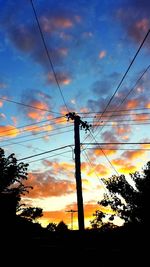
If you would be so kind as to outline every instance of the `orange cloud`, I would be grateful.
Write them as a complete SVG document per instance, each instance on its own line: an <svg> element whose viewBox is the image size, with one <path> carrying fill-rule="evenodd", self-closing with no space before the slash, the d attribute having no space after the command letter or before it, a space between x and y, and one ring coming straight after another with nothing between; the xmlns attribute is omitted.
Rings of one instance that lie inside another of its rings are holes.
<svg viewBox="0 0 150 267"><path fill-rule="evenodd" d="M57 72L56 75L57 78L59 83L62 85L68 85L70 84L72 79L71 78L69 75L69 74L63 72L61 73L62 72ZM50 83L55 83L56 81L55 82L55 78L53 74L54 73L49 73L47 77L47 81Z"/></svg>
<svg viewBox="0 0 150 267"><path fill-rule="evenodd" d="M148 31L149 27L149 20L147 18L143 18L143 19L137 22L136 21L135 28L140 31L147 33L146 32Z"/></svg>
<svg viewBox="0 0 150 267"><path fill-rule="evenodd" d="M30 105L35 107L39 109L40 109L42 110L38 110L32 109L30 108L27 114L28 117L33 120L39 121L44 118L45 115L47 111L45 110L49 110L49 108L47 104L41 101L37 101L39 100L35 101L31 101L30 104Z"/></svg>
<svg viewBox="0 0 150 267"><path fill-rule="evenodd" d="M68 52L68 49L66 48L59 48L59 53L63 56L67 56Z"/></svg>
<svg viewBox="0 0 150 267"><path fill-rule="evenodd" d="M137 151L125 151L122 155L122 157L126 158L128 160L133 160L139 158L141 158L144 154L145 156L145 151L135 150Z"/></svg>
<svg viewBox="0 0 150 267"><path fill-rule="evenodd" d="M109 173L108 167L107 169L104 165L100 164L92 164L93 168L91 168L87 171L87 175L91 176L95 176L95 173L97 173L97 175L102 176L108 175Z"/></svg>
<svg viewBox="0 0 150 267"><path fill-rule="evenodd" d="M114 155L117 151L116 152L114 145L113 147L109 146L110 150L105 148L102 148L104 152L107 156ZM97 156L104 156L104 155L101 150L102 149L94 149L94 155Z"/></svg>
<svg viewBox="0 0 150 267"><path fill-rule="evenodd" d="M134 173L136 170L137 172L138 167L128 163L129 164L124 164L124 166L123 166L117 170L119 171L117 172L125 174Z"/></svg>
<svg viewBox="0 0 150 267"><path fill-rule="evenodd" d="M81 108L80 111L81 113L85 113L89 112L89 109L85 107L86 108Z"/></svg>
<svg viewBox="0 0 150 267"><path fill-rule="evenodd" d="M42 131L51 131L53 128L51 125L47 124L46 125L40 126L35 125L31 126L33 125L25 127L23 130L24 131L28 131L34 133L36 133Z"/></svg>
<svg viewBox="0 0 150 267"><path fill-rule="evenodd" d="M65 29L73 27L74 23L73 25L73 20L69 18L64 16L60 16L50 17L42 16L41 18L41 22L43 31L48 32L53 32L57 30L58 29Z"/></svg>
<svg viewBox="0 0 150 267"><path fill-rule="evenodd" d="M71 28L73 26L73 22L70 18L62 17L56 17L51 21L56 28Z"/></svg>
<svg viewBox="0 0 150 267"><path fill-rule="evenodd" d="M146 108L150 108L150 103L147 103L146 106Z"/></svg>
<svg viewBox="0 0 150 267"><path fill-rule="evenodd" d="M126 174L132 173L136 171L137 170L137 166L132 165L131 163L126 161L123 159L114 159L112 162L112 164L118 167L117 170L119 173Z"/></svg>
<svg viewBox="0 0 150 267"><path fill-rule="evenodd" d="M140 102L136 99L131 99L133 100L129 100L126 105L126 108L130 108L129 109L138 107L139 103Z"/></svg>
<svg viewBox="0 0 150 267"><path fill-rule="evenodd" d="M62 179L56 179L48 173L50 172L48 170L47 172L35 173L29 173L28 175L28 179L25 183L26 185L33 186L33 190L30 190L28 196L30 198L40 198L56 196L61 196L76 192L75 191L75 187L76 188L74 183L70 181Z"/></svg>
<svg viewBox="0 0 150 267"><path fill-rule="evenodd" d="M119 126L115 128L116 134L118 135L122 135L128 133L132 132L131 131L131 128L128 124L128 127L124 126Z"/></svg>
<svg viewBox="0 0 150 267"><path fill-rule="evenodd" d="M113 161L112 159L112 164L113 164L117 166L121 166L125 164L125 163L124 159L114 159Z"/></svg>
<svg viewBox="0 0 150 267"><path fill-rule="evenodd" d="M0 100L0 107L4 106L3 105L3 101Z"/></svg>
<svg viewBox="0 0 150 267"><path fill-rule="evenodd" d="M150 144L142 144L139 146L143 149L150 149ZM143 139L142 142L145 143L143 142L148 143L150 142L150 139L146 138L147 139Z"/></svg>
<svg viewBox="0 0 150 267"><path fill-rule="evenodd" d="M131 23L130 27L127 22L127 19L129 18L126 18L125 24L128 25L128 31L129 35L137 41L138 41L138 42L142 40L143 36L143 35L147 33L149 28L150 28L150 23L149 16L146 16L141 19L136 21L133 19L129 19ZM132 15L131 17L133 18Z"/></svg>
<svg viewBox="0 0 150 267"><path fill-rule="evenodd" d="M13 116L11 118L15 126L17 125L18 121L17 117Z"/></svg>
<svg viewBox="0 0 150 267"><path fill-rule="evenodd" d="M136 114L138 115L133 115L133 118L138 121L139 120L140 122L140 120L144 121L145 120L150 119L150 118L149 114Z"/></svg>
<svg viewBox="0 0 150 267"><path fill-rule="evenodd" d="M56 162L47 160L43 160L43 164L47 167L50 167L51 169L51 173L53 173L53 175L63 174L67 175L67 177L70 176L72 177L72 172L74 172L74 164L65 162Z"/></svg>
<svg viewBox="0 0 150 267"><path fill-rule="evenodd" d="M70 229L71 227L71 213L67 211L73 210L76 211L77 211L77 204L75 203L74 203L67 205L64 209L60 210L50 211L44 211L43 214L43 218L42 216L39 220L45 227L48 223L52 222L57 224L61 221L63 220L68 226ZM101 206L96 203L89 202L84 204L84 211L85 227L89 227L90 225L90 220L94 219L94 215L97 209L98 210L102 211L108 214L114 214L114 213L111 209L107 208ZM79 213L75 212L73 214L73 229L77 229L78 227L78 214Z"/></svg>
<svg viewBox="0 0 150 267"><path fill-rule="evenodd" d="M3 126L1 124L0 129L0 137L7 137L7 136L11 138L12 137L13 137L17 136L20 132L16 127L11 125L7 125Z"/></svg>
<svg viewBox="0 0 150 267"><path fill-rule="evenodd" d="M94 157L92 161L92 167L89 163L83 162L82 161L81 168L83 173L84 171L85 176L94 177L96 176L94 175L97 175L101 177L106 175L110 174L110 170L105 166L106 165L94 163L95 159Z"/></svg>
<svg viewBox="0 0 150 267"><path fill-rule="evenodd" d="M99 54L99 58L102 59L106 56L106 50L102 50Z"/></svg>
<svg viewBox="0 0 150 267"><path fill-rule="evenodd" d="M59 118L54 121L59 124L60 123L64 123L64 124L68 123L67 119L66 114L69 112L67 111L65 106L61 106L60 111L59 112L63 115L61 116L65 116L64 117ZM69 123L71 123L71 119L70 122Z"/></svg>
<svg viewBox="0 0 150 267"><path fill-rule="evenodd" d="M71 215L68 211L72 210L77 211L77 204L75 203L73 203L68 205L62 210L51 211L47 211L43 212L43 217L40 219L41 223L46 224L47 224L50 222L56 223L56 224L63 220L69 227L70 229L71 227ZM84 204L84 210L85 224L89 223L90 220L93 219L93 215L97 209L100 209L100 206L97 204L88 203ZM73 223L74 229L77 229L78 227L78 214L76 211L73 215Z"/></svg>
<svg viewBox="0 0 150 267"><path fill-rule="evenodd" d="M62 221L68 225L70 224L70 216L68 216L69 214L64 211L66 210L57 210L55 211L45 211L43 212L43 216L38 220L43 226L47 226L48 224L52 222L52 223L56 223L57 224L61 221Z"/></svg>

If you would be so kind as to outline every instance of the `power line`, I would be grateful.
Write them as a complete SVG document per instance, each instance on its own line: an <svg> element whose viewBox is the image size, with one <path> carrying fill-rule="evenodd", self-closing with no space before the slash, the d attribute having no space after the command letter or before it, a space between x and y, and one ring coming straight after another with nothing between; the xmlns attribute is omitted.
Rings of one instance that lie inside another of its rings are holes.
<svg viewBox="0 0 150 267"><path fill-rule="evenodd" d="M59 156L70 152L70 150L60 153L54 154L48 157L46 157L39 159L28 162L27 163L29 164L39 161L48 159L52 157Z"/></svg>
<svg viewBox="0 0 150 267"><path fill-rule="evenodd" d="M25 129L24 128L36 125L42 123L50 121L49 118L48 120L44 120L39 122L34 123L21 126L17 127L14 129L10 129L2 131L0 131L0 134L8 132L13 132L14 130L23 129L20 133L23 133L27 131L32 131L36 129L44 127L50 125L54 125L58 124L55 122L55 123L40 125L42 126L37 126L30 129ZM52 120L60 118L63 118L63 116L61 117L59 117L51 119ZM7 136L12 135L12 133L8 134L5 135ZM66 120L62 121L60 122L65 122ZM3 137L3 135L0 135L0 137Z"/></svg>
<svg viewBox="0 0 150 267"><path fill-rule="evenodd" d="M122 116L120 117L125 116L133 116L146 115L150 115L150 113L148 112L144 112L146 113L135 113L121 114L117 114L107 115L103 115L103 118L107 117L105 118L109 117L107 118L113 117L115 117ZM95 116L82 116L82 118L95 118Z"/></svg>
<svg viewBox="0 0 150 267"><path fill-rule="evenodd" d="M43 44L48 58L48 60L50 64L54 77L59 90L65 106L68 113L69 113L69 111L64 97L62 91L60 87L59 81L58 81L56 73L54 67L53 63L51 59L50 54L47 47L45 39L43 34L42 29L40 25L40 24L37 13L36 11L32 0L30 0L31 6L32 6L33 12L35 16L35 17L39 30Z"/></svg>
<svg viewBox="0 0 150 267"><path fill-rule="evenodd" d="M94 170L94 172L99 181L102 185L106 193L107 193L107 190L105 185L102 180L98 175L96 171ZM84 153L86 157L86 158L90 164L93 169L95 169L94 168L93 164L88 156L88 155L85 150Z"/></svg>
<svg viewBox="0 0 150 267"><path fill-rule="evenodd" d="M124 103L122 102L126 102L125 101L134 89L135 89L139 82L143 77L150 67L150 65L148 65L148 66L142 74L138 79L133 87L132 87L124 98L118 106L118 107Z"/></svg>
<svg viewBox="0 0 150 267"><path fill-rule="evenodd" d="M125 148L127 149L123 148L114 148L116 147L112 148L105 148L103 147L104 152L105 150L108 151L106 150L110 151L108 150L112 151L110 150L123 151L130 151L128 150L133 151L150 151L150 149L142 148L136 148L138 149L132 148ZM90 150L97 149L97 146L96 148L92 148L86 147L86 149L92 149Z"/></svg>
<svg viewBox="0 0 150 267"><path fill-rule="evenodd" d="M109 100L103 112L104 114L105 112L112 101L117 92L122 84L126 76L134 62L144 43L146 40L150 32L150 29L149 29L143 40L134 56L126 71L123 76L117 87L115 91ZM103 115L102 113L101 117Z"/></svg>
<svg viewBox="0 0 150 267"><path fill-rule="evenodd" d="M118 112L125 112L132 111L145 110L149 110L150 108L146 107L141 108L143 107L139 108L129 109L113 110L106 110L105 113L108 113L115 112L113 113ZM100 112L96 111L94 112L80 112L77 114L82 114L80 115L85 114L96 114L94 113L98 114L102 114L105 112L103 111L98 111Z"/></svg>
<svg viewBox="0 0 150 267"><path fill-rule="evenodd" d="M38 140L42 138L44 138L44 136L40 136L42 137L31 138L31 139L24 140L20 142L18 142L12 143L12 142L8 144L4 144L3 147L6 147L12 145L21 144L25 142L25 143L28 142ZM73 130L68 130L66 131L60 132L53 134L49 134L45 136L49 137L59 135L64 133L73 132Z"/></svg>
<svg viewBox="0 0 150 267"><path fill-rule="evenodd" d="M94 123L94 125L95 127L95 124L100 125L102 125L103 127L106 125L101 123L114 122L112 123L119 122L124 122L128 121L126 122L139 121L146 121L150 120L150 118L146 118L144 119L134 119L126 120L128 119L116 120L103 120L102 122L98 122ZM96 134L95 138L97 136Z"/></svg>
<svg viewBox="0 0 150 267"><path fill-rule="evenodd" d="M118 172L111 162L108 157L100 146L99 144L99 147L102 153L109 163L112 168L116 173L119 177L119 173ZM91 132L90 130L90 133L94 140L97 142L95 138Z"/></svg>
<svg viewBox="0 0 150 267"><path fill-rule="evenodd" d="M110 143L106 142L108 143L104 142L98 142L94 143L81 143L81 145L144 145L142 144L146 145L150 145L150 142L127 142L129 143L125 142L127 143L123 142L108 142Z"/></svg>
<svg viewBox="0 0 150 267"><path fill-rule="evenodd" d="M145 125L149 125L150 123L132 123L128 124L130 123L126 123L124 124L120 123L118 124L105 124L105 127L111 126L112 127L129 126L134 126L141 125L141 126ZM93 125L98 126L102 126L104 125L99 123L98 125L97 123ZM110 121L113 123L114 122L118 122L116 121Z"/></svg>
<svg viewBox="0 0 150 267"><path fill-rule="evenodd" d="M28 107L38 110L45 111L51 113L60 115L61 113L56 112L48 110L49 109L40 108L27 104L21 103L23 102L19 102L12 100L11 100L7 98L8 99L1 97L0 96L0 100L12 103L20 105L27 107Z"/></svg>
<svg viewBox="0 0 150 267"><path fill-rule="evenodd" d="M16 161L20 161L35 157L49 153L60 150L64 149L71 146L72 145L68 145L54 149L50 150L40 153L36 154L26 157L22 158Z"/></svg>
<svg viewBox="0 0 150 267"><path fill-rule="evenodd" d="M126 99L133 90L137 85L142 78L145 74L149 68L150 66L150 64L142 74L135 84L133 88L131 88L131 89L127 94L120 104L119 103L118 108ZM102 125L102 126L98 132L95 136L96 137L102 130L105 126L108 126L106 124ZM112 112L112 114L108 117L111 118L113 116L114 112L119 112L122 110L115 110L110 112ZM99 121L101 120L103 115L105 111L104 110L101 114L101 115L98 121ZM85 137L84 140L85 141L88 137L89 135ZM136 110L142 110L140 109L133 109ZM146 108L141 108L144 109L148 109ZM109 120L105 121L108 122L109 122ZM111 111L107 111L105 112L109 112ZM131 114L127 114L125 115L129 115ZM136 120L139 121L141 120ZM95 125L98 126L100 125ZM121 121L122 123L122 120Z"/></svg>
<svg viewBox="0 0 150 267"><path fill-rule="evenodd" d="M117 107L117 108L124 103L122 102L126 102L125 101L129 95L136 87L139 82L143 77L150 67L150 65L149 65L138 79L133 87L131 88L127 94L119 104ZM101 131L97 131L99 132L94 136L96 137L102 130L105 126L104 124L103 127L99 130ZM114 113L112 113L109 118L111 118L113 114Z"/></svg>
<svg viewBox="0 0 150 267"><path fill-rule="evenodd" d="M11 138L11 140L16 140L32 136L34 134L27 134L29 135L22 136ZM72 125L68 125L66 126L61 127L54 129L52 129L51 132L52 132L66 128L72 127ZM48 130L41 131L36 133L36 135L39 135L40 134L49 132L49 128ZM1 139L0 141L1 143L9 141L9 139ZM51 125L49 126L53 125L53 124L49 124L44 126L38 127L38 129L42 127L48 126ZM10 136L9 135L11 136L13 134L9 134L6 136Z"/></svg>

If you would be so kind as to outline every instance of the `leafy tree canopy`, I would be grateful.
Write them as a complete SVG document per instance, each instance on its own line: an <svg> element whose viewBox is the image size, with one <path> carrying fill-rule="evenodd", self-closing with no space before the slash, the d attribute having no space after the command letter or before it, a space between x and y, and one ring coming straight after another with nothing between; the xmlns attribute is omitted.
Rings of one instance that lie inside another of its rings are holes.
<svg viewBox="0 0 150 267"><path fill-rule="evenodd" d="M20 214L20 216L26 218L26 219L32 221L30 220L35 220L43 216L42 209L37 207L26 207L28 208L24 208Z"/></svg>
<svg viewBox="0 0 150 267"><path fill-rule="evenodd" d="M12 154L7 157L5 157L4 149L0 148L0 193L9 192L13 192L19 195L22 194L23 194L28 191L29 188L33 188L32 187L26 186L22 183L26 180L27 180L27 170L28 164L24 164L23 162L18 163L16 158L14 154Z"/></svg>
<svg viewBox="0 0 150 267"><path fill-rule="evenodd" d="M108 180L103 179L103 181L106 185L107 190L108 188L109 194L104 194L104 199L97 203L105 207L110 207L117 217L118 216L126 222L124 223L143 224L148 224L148 215L150 196L149 191L150 193L150 162L148 162L144 168L141 173L137 172L130 174L132 181L135 186L131 185L128 181L124 175L117 176L113 176ZM103 227L103 218L109 215L101 211L96 211L95 218L91 223L95 228L96 224ZM112 222L115 216L110 214L109 221Z"/></svg>
<svg viewBox="0 0 150 267"><path fill-rule="evenodd" d="M52 232L56 231L57 227L57 224L56 223L52 223L52 222L48 224L46 228L51 232Z"/></svg>
<svg viewBox="0 0 150 267"><path fill-rule="evenodd" d="M56 230L62 232L67 231L68 230L68 226L62 221L60 221L57 226Z"/></svg>
<svg viewBox="0 0 150 267"><path fill-rule="evenodd" d="M25 186L24 183L27 180L28 176L27 170L28 166L29 165L22 162L18 163L16 158L14 154L12 154L7 157L5 155L4 151L1 147L0 150L0 208L3 212L3 217L8 217L16 215L16 212L18 212L18 215L29 220L35 220L43 215L42 213L42 209L37 207L28 207L24 208L25 204L20 204L21 196L25 194L28 190L32 188L32 186Z"/></svg>

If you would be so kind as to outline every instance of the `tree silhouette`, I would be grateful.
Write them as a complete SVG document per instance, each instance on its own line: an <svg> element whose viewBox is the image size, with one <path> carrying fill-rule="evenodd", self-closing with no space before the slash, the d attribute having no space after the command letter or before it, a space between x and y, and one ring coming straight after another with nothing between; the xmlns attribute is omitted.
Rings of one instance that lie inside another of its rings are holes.
<svg viewBox="0 0 150 267"><path fill-rule="evenodd" d="M48 224L46 228L48 229L46 230L50 230L48 231L52 232L56 231L57 228L57 224L51 222L51 223Z"/></svg>
<svg viewBox="0 0 150 267"><path fill-rule="evenodd" d="M68 226L62 221L60 221L57 226L56 230L60 232L63 232L68 231Z"/></svg>
<svg viewBox="0 0 150 267"><path fill-rule="evenodd" d="M28 190L33 187L29 186L25 186L23 183L27 178L27 170L28 164L24 164L23 162L18 163L16 158L14 154L12 154L7 157L5 157L4 149L0 148L0 204L0 209L3 214L5 217L9 216L14 216L19 206L19 202L21 199L21 195L28 191Z"/></svg>
<svg viewBox="0 0 150 267"><path fill-rule="evenodd" d="M21 162L18 164L14 154L12 154L7 157L5 157L4 151L1 147L0 149L0 193L3 192L16 192L19 194L21 194L27 191L28 188L32 188L33 187L25 186L23 183L24 180L27 180L27 170L28 164L23 164L25 163Z"/></svg>
<svg viewBox="0 0 150 267"><path fill-rule="evenodd" d="M20 216L30 221L34 221L33 220L35 221L39 218L43 216L42 209L37 207L26 207L28 208L23 208L22 213L21 211Z"/></svg>
<svg viewBox="0 0 150 267"><path fill-rule="evenodd" d="M148 219L149 213L148 215L149 206L150 194L149 196L150 188L150 162L148 162L144 169L143 168L142 173L136 172L130 175L133 182L133 186L129 183L124 175L118 176L113 176L109 179L105 180L104 178L103 180L110 194L105 194L103 200L97 203L105 207L110 207L115 215L109 215L108 219L112 222L115 216L118 216L126 222L124 223L141 224L148 224ZM95 215L96 216L92 223L101 224L104 217L108 216L108 214L101 211L97 211Z"/></svg>

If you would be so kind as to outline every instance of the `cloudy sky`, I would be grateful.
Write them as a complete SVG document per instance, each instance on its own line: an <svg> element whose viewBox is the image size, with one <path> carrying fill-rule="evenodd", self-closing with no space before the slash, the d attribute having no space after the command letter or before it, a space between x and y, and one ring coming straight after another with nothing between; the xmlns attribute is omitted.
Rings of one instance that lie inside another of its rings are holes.
<svg viewBox="0 0 150 267"><path fill-rule="evenodd" d="M28 183L34 187L25 198L26 203L43 208L44 214L42 223L65 221L69 226L70 222L70 215L67 210L76 209L76 186L74 172L74 139L73 122L66 119L65 115L69 112L76 112L83 121L87 121L92 125L90 133L86 133L82 128L80 132L81 143L91 143L102 142L102 146L83 145L81 150L83 195L86 227L94 212L98 207L97 203L102 197L105 190L100 178L107 178L113 175L128 174L144 167L150 156L149 150L150 146L143 144L127 144L128 143L142 143L150 142L149 132L150 108L150 36L148 32L150 28L150 2L146 0L78 0L74 1L64 0L33 0L33 7L30 0L0 0L0 143L6 154L15 153L18 160L26 158L24 162L29 163L29 176ZM35 9L41 31L40 33L34 10ZM125 143L127 145L119 144L105 144L106 143ZM76 220L77 214L74 214L74 223L77 224Z"/></svg>

